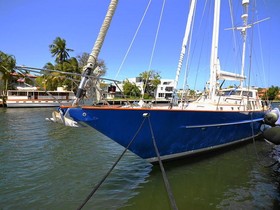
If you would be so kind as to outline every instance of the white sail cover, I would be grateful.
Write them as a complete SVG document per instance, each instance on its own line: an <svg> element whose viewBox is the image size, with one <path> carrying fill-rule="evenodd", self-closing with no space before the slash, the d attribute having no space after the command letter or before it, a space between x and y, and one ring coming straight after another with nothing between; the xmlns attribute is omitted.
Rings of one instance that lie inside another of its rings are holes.
<svg viewBox="0 0 280 210"><path fill-rule="evenodd" d="M218 73L218 78L222 80L228 80L235 81L233 80L238 81L242 81L246 79L246 77L240 74L238 74L230 72L222 71L220 70Z"/></svg>
<svg viewBox="0 0 280 210"><path fill-rule="evenodd" d="M217 79L221 80L238 81L244 81L246 78L247 77L241 74L231 73L233 72L222 71L220 67L220 62L218 58L217 61Z"/></svg>

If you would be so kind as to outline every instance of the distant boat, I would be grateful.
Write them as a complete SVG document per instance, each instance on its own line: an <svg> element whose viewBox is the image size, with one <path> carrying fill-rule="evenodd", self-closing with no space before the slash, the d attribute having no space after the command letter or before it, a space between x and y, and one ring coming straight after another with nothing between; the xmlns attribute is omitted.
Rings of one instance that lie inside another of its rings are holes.
<svg viewBox="0 0 280 210"><path fill-rule="evenodd" d="M17 90L8 90L7 93L7 97L6 104L8 108L25 108L31 107L29 108L38 107L58 107L62 105L68 105L72 104L73 100L75 97L75 95L73 91L66 91L59 87L57 91L47 91L39 90L35 87L18 87Z"/></svg>
<svg viewBox="0 0 280 210"><path fill-rule="evenodd" d="M246 78L244 72L246 37L247 29L251 28L252 24L247 24L249 0L242 0L243 12L242 17L243 21L243 25L234 29L241 31L243 42L243 50L240 74L223 71L221 69L218 54L218 47L220 11L220 0L216 0L214 8L212 43L210 65L210 78L208 82L209 86L205 90L201 97L191 103L187 104L183 101L177 105L175 94L169 105L165 106L159 106L151 104L147 104L142 101L137 106L134 104L128 104L125 106L114 106L97 104L88 106L82 104L83 98L88 89L88 84L93 84L96 91L96 96L102 96L99 86L99 76L96 72L97 66L96 61L110 22L117 4L117 0L112 0L102 27L81 80L75 101L72 106L61 106L60 109L62 116L61 122L65 122L71 119L76 122L82 122L92 127L142 158L147 160L152 163L160 160L169 160L216 149L221 148L252 139L260 134L260 127L263 121L264 115L269 108L267 104L258 97L256 88L244 86ZM176 75L179 75L186 46L188 42L196 1L193 0L190 5L189 17L186 28L186 32ZM228 88L221 88L223 82L219 83L220 80L234 80L238 82L239 86ZM176 76L176 83L178 83L178 76Z"/></svg>

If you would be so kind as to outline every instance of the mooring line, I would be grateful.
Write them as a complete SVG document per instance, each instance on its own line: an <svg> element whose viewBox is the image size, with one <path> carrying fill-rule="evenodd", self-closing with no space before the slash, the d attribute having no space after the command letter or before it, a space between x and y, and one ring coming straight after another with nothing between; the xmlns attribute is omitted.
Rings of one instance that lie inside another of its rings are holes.
<svg viewBox="0 0 280 210"><path fill-rule="evenodd" d="M164 168L161 160L157 145L155 139L152 127L150 120L150 113L149 115L148 113L144 116L148 118L149 125L151 133L154 146L158 159L159 163L163 178L165 185L166 190L168 194L169 200L173 210L178 210L173 193L172 192L171 187L169 182Z"/></svg>
<svg viewBox="0 0 280 210"><path fill-rule="evenodd" d="M81 210L94 194L99 188L106 179L110 174L114 168L124 155L125 153L133 142L140 131L144 123L146 118L144 118L142 122L132 139L128 145L124 150L117 160L116 161L112 166L109 171L108 171L97 185L95 185L93 189L90 193L86 198L82 204L77 208L77 210Z"/></svg>

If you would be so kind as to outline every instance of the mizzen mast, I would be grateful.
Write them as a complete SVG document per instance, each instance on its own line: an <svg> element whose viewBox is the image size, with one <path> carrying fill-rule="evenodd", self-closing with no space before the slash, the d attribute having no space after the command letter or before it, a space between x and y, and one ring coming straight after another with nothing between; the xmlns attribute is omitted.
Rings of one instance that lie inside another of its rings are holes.
<svg viewBox="0 0 280 210"><path fill-rule="evenodd" d="M243 9L243 13L241 17L243 21L243 27L241 27L241 32L243 40L242 59L241 70L241 75L244 76L245 59L246 43L247 34L248 24L248 10L249 0L243 0L242 3ZM240 86L243 87L243 80L240 81Z"/></svg>
<svg viewBox="0 0 280 210"><path fill-rule="evenodd" d="M212 46L210 64L210 79L209 90L210 88L209 95L210 99L214 99L217 89L217 84L218 86L217 80L221 79L228 80L236 80L240 81L240 85L241 89L243 86L243 82L246 78L244 74L245 62L246 47L247 29L251 27L251 25L248 25L248 10L249 0L242 0L243 12L242 16L241 17L243 21L243 26L234 28L234 29L239 30L240 30L242 35L243 41L242 57L241 72L240 74L233 73L221 70L220 64L218 56L218 47L220 16L220 5L221 1L220 0L216 0L215 2L214 17L213 29L212 40Z"/></svg>

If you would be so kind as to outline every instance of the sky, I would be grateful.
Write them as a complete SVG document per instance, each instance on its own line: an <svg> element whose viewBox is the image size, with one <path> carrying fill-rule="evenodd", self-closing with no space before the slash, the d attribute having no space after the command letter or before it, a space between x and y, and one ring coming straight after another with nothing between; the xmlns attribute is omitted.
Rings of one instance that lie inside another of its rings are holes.
<svg viewBox="0 0 280 210"><path fill-rule="evenodd" d="M119 0L119 3L99 56L106 63L107 69L106 77L121 80L138 76L142 72L150 69L158 72L165 79L175 79L189 7L189 0L155 0L151 1L149 8L136 37L135 34L143 15L150 0ZM41 68L48 62L54 63L54 59L50 54L49 46L57 36L66 40L67 48L73 49L69 56L75 57L85 52L90 53L92 49L107 10L110 0L49 0L45 1L31 0L0 0L0 18L1 22L0 43L0 51L15 56L17 64L33 67ZM248 84L260 87L280 86L279 72L280 48L280 0L257 0L254 14L249 14L249 23L269 17L270 19L254 25L254 30L248 34L248 47L247 52L251 52L251 60L246 63L246 71L250 73ZM188 75L187 80L189 88L202 90L209 77L209 68L212 20L209 15L213 13L213 6L209 6L213 0L209 0L205 11L203 1L199 0L197 6L197 13L195 17L195 25L199 29L194 29L188 68L184 62L178 88L182 88L185 75ZM222 70L237 72L240 68L241 58L240 51L241 47L239 33L234 40L232 30L223 30L232 27L229 14L228 0L222 0L221 9L221 19L219 49L219 57ZM240 6L234 10L235 27L242 24ZM158 26L160 16L165 1L160 26ZM233 0L233 7L241 1ZM198 13L204 11L203 19ZM186 74L184 69L188 69Z"/></svg>

